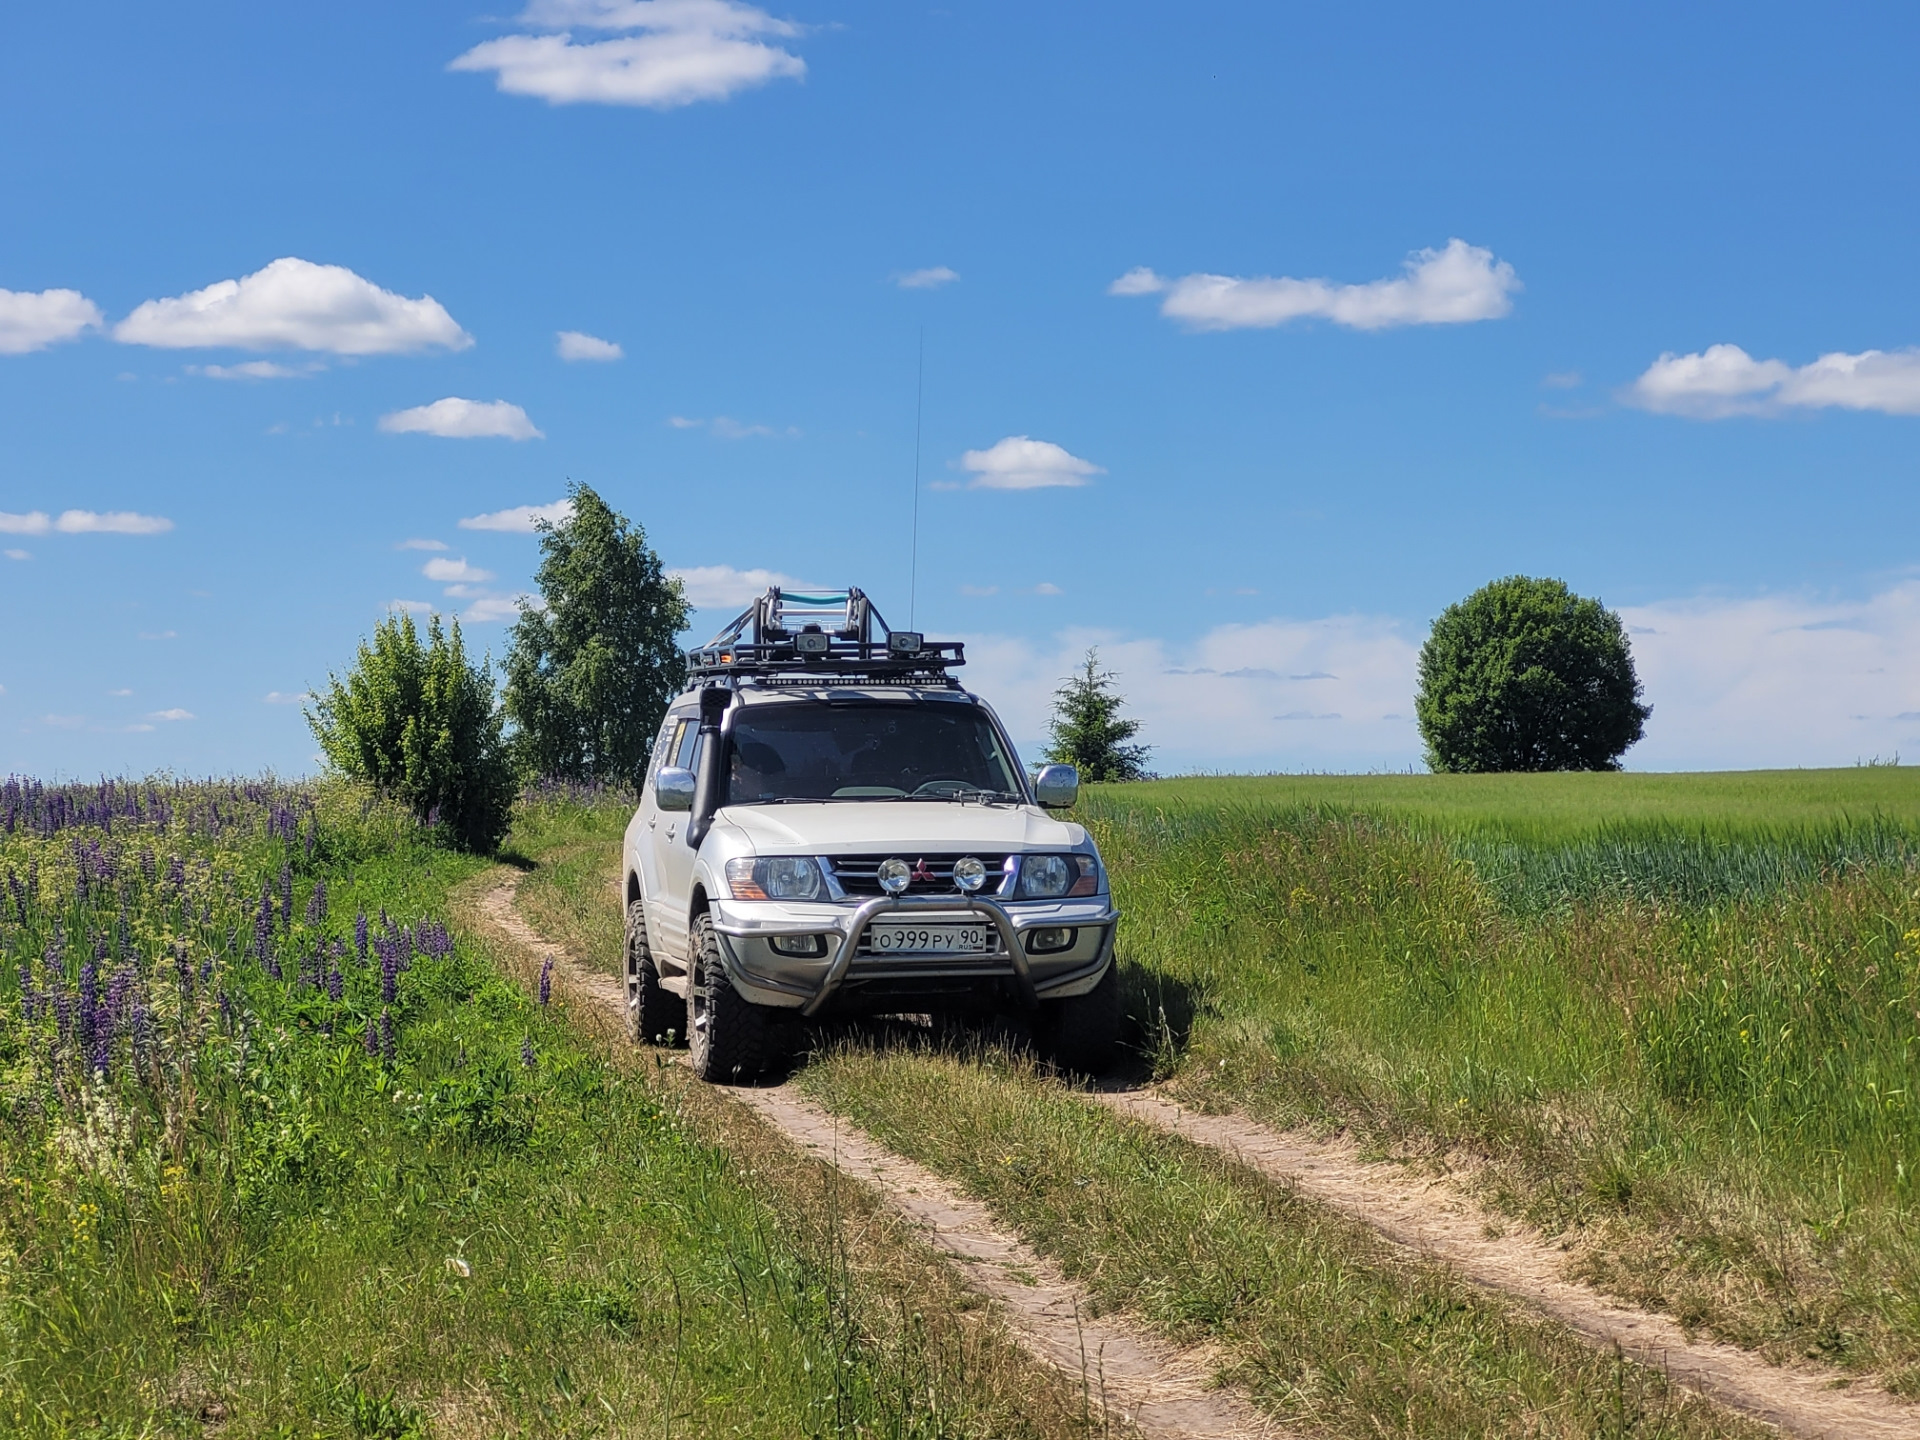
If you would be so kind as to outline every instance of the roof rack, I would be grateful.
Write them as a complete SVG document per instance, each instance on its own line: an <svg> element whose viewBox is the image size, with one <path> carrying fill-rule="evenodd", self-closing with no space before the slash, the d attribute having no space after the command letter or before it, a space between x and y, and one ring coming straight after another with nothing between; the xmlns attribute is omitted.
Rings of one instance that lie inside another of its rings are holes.
<svg viewBox="0 0 1920 1440"><path fill-rule="evenodd" d="M774 586L718 633L710 643L688 651L689 684L750 679L761 685L806 687L828 678L841 683L959 687L947 668L964 664L962 642L927 642L922 632L893 631L863 592L857 588L803 593Z"/></svg>

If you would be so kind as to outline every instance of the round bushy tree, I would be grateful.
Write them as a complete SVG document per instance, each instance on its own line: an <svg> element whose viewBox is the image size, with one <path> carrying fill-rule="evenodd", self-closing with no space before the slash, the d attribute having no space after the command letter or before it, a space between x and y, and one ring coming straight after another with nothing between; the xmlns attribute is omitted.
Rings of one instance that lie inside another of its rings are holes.
<svg viewBox="0 0 1920 1440"><path fill-rule="evenodd" d="M685 680L685 660L675 637L688 624L689 612L679 581L667 575L641 528L612 510L590 487L571 486L572 514L558 523L540 522L542 561L536 578L545 606L524 608L513 630L505 668L505 704L524 766L537 775L568 779L636 782L667 706Z"/></svg>
<svg viewBox="0 0 1920 1440"><path fill-rule="evenodd" d="M1626 749L1642 738L1650 707L1640 703L1641 692L1621 618L1594 600L1575 595L1559 580L1512 576L1491 583L1446 610L1434 623L1420 656L1417 714L1430 768L1437 772L1613 770Z"/></svg>
<svg viewBox="0 0 1920 1440"><path fill-rule="evenodd" d="M1051 743L1044 756L1048 762L1074 764L1084 782L1132 781L1146 778L1145 764L1150 747L1128 743L1140 728L1139 720L1118 718L1124 701L1112 688L1113 672L1101 672L1097 665L1097 650L1089 649L1080 671L1067 679L1055 693L1054 716L1051 727Z"/></svg>
<svg viewBox="0 0 1920 1440"><path fill-rule="evenodd" d="M468 663L457 621L448 635L434 616L424 645L412 616L401 613L378 624L371 643L362 641L354 667L343 678L330 676L326 693L317 697L306 717L328 763L343 774L369 782L408 806L422 822L440 826L464 849L490 853L505 833L517 787L487 666Z"/></svg>

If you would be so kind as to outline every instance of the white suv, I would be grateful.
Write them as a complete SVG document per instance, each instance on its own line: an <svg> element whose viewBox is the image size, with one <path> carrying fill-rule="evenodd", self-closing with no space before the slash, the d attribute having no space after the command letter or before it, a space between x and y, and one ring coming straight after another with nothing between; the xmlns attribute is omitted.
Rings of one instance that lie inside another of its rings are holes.
<svg viewBox="0 0 1920 1440"><path fill-rule="evenodd" d="M696 1072L709 1081L750 1081L780 1062L802 1019L831 1014L1026 1012L1039 1042L1063 1065L1095 1072L1109 1063L1121 1022L1112 947L1117 919L1098 852L1085 828L1045 813L1074 804L1079 782L1071 766L1047 766L1029 782L996 715L946 673L962 661L961 646L888 630L859 590L804 596L772 590L710 645L690 653L689 688L669 707L623 848L629 1022L636 1041L687 1040Z"/></svg>

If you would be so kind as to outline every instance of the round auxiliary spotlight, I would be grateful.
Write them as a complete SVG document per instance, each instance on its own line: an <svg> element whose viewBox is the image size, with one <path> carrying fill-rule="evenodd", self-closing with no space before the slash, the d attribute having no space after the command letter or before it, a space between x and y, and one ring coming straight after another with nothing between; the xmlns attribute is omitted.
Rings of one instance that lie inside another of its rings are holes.
<svg viewBox="0 0 1920 1440"><path fill-rule="evenodd" d="M890 895L896 895L906 890L911 881L912 869L903 859L891 858L884 861L877 867L876 878L881 888Z"/></svg>
<svg viewBox="0 0 1920 1440"><path fill-rule="evenodd" d="M976 857L968 856L960 859L955 863L952 874L955 885L964 892L971 893L978 891L985 882L986 868L983 862Z"/></svg>

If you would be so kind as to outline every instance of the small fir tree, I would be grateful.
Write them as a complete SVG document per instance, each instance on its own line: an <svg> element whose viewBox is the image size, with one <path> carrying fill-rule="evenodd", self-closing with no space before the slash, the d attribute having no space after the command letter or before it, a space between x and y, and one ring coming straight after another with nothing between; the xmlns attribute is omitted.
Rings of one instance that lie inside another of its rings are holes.
<svg viewBox="0 0 1920 1440"><path fill-rule="evenodd" d="M557 524L542 521L539 530L543 559L537 577L545 608L525 607L512 632L505 664L505 705L524 767L534 774L574 780L636 781L668 704L684 683L685 660L675 638L690 619L680 581L667 575L641 528L614 511L589 486L572 486L572 515Z"/></svg>
<svg viewBox="0 0 1920 1440"><path fill-rule="evenodd" d="M1559 580L1512 576L1493 582L1451 607L1436 620L1420 655L1416 710L1431 769L1437 772L1614 770L1625 750L1641 738L1651 709L1643 703L1622 619L1597 601L1575 595Z"/></svg>
<svg viewBox="0 0 1920 1440"><path fill-rule="evenodd" d="M446 634L437 615L430 621L425 645L410 614L381 621L344 678L330 675L327 690L305 715L330 767L371 784L407 805L421 822L439 825L460 847L490 853L506 831L516 786L488 666L468 662L457 621Z"/></svg>
<svg viewBox="0 0 1920 1440"><path fill-rule="evenodd" d="M1147 779L1145 763L1151 747L1128 743L1140 728L1139 720L1118 718L1124 701L1113 689L1114 673L1098 670L1097 649L1088 650L1081 670L1066 680L1055 693L1051 741L1044 758L1049 762L1075 765L1083 781L1091 783Z"/></svg>

